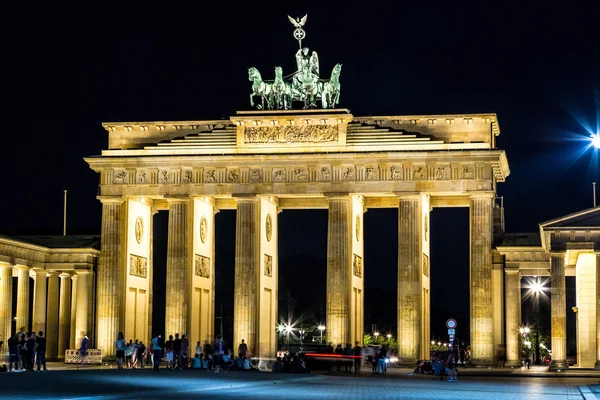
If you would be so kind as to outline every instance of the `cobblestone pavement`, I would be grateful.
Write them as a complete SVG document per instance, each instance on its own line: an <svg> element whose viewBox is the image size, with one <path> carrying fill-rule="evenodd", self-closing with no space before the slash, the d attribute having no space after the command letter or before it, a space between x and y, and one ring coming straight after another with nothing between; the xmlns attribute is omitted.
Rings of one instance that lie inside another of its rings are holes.
<svg viewBox="0 0 600 400"><path fill-rule="evenodd" d="M153 372L149 370L139 370L91 369L84 371L72 371L68 370L41 372L9 373L0 374L0 399L38 399L67 398L110 399L133 398L155 399L171 397L176 398L247 399L316 399L415 399L422 400L433 399L440 400L461 399L484 400L524 399L531 400L562 400L598 398L598 378L466 377L454 383L430 379L420 379L416 377L384 376L367 375L356 377L351 375L339 376L280 374L249 372L233 372L216 374L194 370ZM585 390L586 396L582 395L579 385Z"/></svg>

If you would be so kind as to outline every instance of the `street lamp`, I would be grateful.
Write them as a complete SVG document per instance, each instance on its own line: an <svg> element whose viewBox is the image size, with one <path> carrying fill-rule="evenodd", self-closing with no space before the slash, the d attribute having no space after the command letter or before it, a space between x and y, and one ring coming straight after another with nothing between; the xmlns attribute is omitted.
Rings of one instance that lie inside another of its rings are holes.
<svg viewBox="0 0 600 400"><path fill-rule="evenodd" d="M323 331L324 331L326 327L323 325L319 325L318 328L320 332L320 342L322 345L323 341Z"/></svg>
<svg viewBox="0 0 600 400"><path fill-rule="evenodd" d="M387 334L388 341L390 338L391 340L392 334Z"/></svg>
<svg viewBox="0 0 600 400"><path fill-rule="evenodd" d="M600 149L600 133L596 134L592 134L590 139L591 143L596 149Z"/></svg>
<svg viewBox="0 0 600 400"><path fill-rule="evenodd" d="M374 335L377 339L379 335L379 332L374 332Z"/></svg>

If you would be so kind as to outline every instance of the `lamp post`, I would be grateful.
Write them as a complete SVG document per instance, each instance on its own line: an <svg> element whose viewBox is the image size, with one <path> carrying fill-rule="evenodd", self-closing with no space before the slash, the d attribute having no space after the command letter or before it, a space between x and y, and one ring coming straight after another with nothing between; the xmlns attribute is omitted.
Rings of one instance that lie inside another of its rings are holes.
<svg viewBox="0 0 600 400"><path fill-rule="evenodd" d="M319 325L318 328L320 332L320 343L323 344L323 331L325 330L325 326L323 325Z"/></svg>

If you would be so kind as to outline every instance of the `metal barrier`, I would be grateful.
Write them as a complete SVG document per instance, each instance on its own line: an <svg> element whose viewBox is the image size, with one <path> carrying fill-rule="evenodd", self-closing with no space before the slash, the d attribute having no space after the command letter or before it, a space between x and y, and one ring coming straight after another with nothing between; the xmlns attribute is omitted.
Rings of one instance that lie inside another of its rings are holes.
<svg viewBox="0 0 600 400"><path fill-rule="evenodd" d="M101 350L97 349L88 349L85 356L84 364L98 365L102 364L102 357ZM79 350L70 349L65 351L65 363L70 364L81 364L82 360L82 356Z"/></svg>

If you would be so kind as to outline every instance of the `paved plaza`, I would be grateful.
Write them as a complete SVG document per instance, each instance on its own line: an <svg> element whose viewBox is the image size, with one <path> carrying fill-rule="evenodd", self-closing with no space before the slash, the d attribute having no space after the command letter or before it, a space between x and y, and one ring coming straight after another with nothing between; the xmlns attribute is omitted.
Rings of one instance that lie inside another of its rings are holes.
<svg viewBox="0 0 600 400"><path fill-rule="evenodd" d="M319 375L279 374L235 371L217 374L196 370L189 370L178 372L163 370L159 373L148 370L127 370L119 371L113 368L95 369L81 371L64 369L38 373L12 373L0 374L0 399L63 399L67 398L90 399L149 398L155 399L171 397L175 398L246 399L429 399L447 400L452 399L493 400L514 399L543 400L600 399L600 389L597 378L557 377L511 377L465 376L455 383L451 383L423 376L409 376L397 371L386 376L375 376L365 371L358 377L351 375Z"/></svg>

